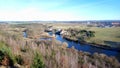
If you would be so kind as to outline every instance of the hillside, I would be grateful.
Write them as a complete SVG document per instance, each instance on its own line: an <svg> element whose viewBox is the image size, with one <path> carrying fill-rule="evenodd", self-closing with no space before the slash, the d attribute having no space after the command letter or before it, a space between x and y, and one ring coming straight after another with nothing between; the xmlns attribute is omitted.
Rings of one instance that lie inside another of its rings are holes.
<svg viewBox="0 0 120 68"><path fill-rule="evenodd" d="M111 56L111 57L106 56L105 54L101 54L95 53L92 55L90 53L81 51L77 51L76 49L72 48L67 48L67 46L66 42L62 43L58 41L53 37L52 40L40 40L40 38L49 38L50 36L46 33L44 32L46 25L40 24L26 24L12 25L8 24L6 25L0 25L0 67L4 67L9 68L7 67L16 68L118 68L120 67L120 63L119 62L116 58ZM27 30L28 36L27 38L23 37L23 31L24 31Z"/></svg>

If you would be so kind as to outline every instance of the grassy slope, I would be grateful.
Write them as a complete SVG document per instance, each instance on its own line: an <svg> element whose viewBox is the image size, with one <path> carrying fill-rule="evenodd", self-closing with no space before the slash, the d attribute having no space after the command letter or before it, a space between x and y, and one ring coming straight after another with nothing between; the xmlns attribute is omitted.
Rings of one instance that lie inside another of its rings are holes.
<svg viewBox="0 0 120 68"><path fill-rule="evenodd" d="M98 39L102 40L111 41L120 42L120 27L116 27L112 28L93 28L89 29L92 30L96 32L96 33L95 36L96 34L95 38Z"/></svg>

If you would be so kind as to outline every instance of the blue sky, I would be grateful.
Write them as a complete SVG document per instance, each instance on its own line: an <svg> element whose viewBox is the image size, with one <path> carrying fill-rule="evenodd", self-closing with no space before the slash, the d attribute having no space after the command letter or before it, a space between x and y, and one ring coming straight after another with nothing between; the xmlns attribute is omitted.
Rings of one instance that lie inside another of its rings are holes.
<svg viewBox="0 0 120 68"><path fill-rule="evenodd" d="M15 20L61 20L59 21L64 20L120 20L120 0L0 0L0 20L6 20L4 21Z"/></svg>

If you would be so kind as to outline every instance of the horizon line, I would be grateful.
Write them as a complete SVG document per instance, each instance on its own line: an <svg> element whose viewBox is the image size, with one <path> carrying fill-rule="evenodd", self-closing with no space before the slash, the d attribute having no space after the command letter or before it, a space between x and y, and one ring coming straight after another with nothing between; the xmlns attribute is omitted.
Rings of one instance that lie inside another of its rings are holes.
<svg viewBox="0 0 120 68"><path fill-rule="evenodd" d="M114 19L109 20L105 19L107 20L0 20L0 22L3 21L120 21L120 20L115 20L117 19L113 20Z"/></svg>

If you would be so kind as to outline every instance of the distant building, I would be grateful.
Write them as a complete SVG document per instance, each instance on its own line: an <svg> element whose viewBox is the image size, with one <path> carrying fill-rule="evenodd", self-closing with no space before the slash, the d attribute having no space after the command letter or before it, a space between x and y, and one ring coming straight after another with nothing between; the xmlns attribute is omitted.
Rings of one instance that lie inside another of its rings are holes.
<svg viewBox="0 0 120 68"><path fill-rule="evenodd" d="M103 24L98 24L97 27L104 28L106 26Z"/></svg>
<svg viewBox="0 0 120 68"><path fill-rule="evenodd" d="M112 26L119 27L120 25L120 23L118 22L114 22L113 21Z"/></svg>
<svg viewBox="0 0 120 68"><path fill-rule="evenodd" d="M87 22L87 25L91 24L89 23L91 22Z"/></svg>

